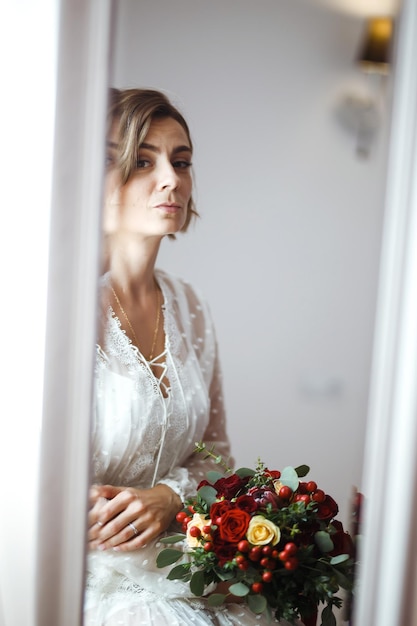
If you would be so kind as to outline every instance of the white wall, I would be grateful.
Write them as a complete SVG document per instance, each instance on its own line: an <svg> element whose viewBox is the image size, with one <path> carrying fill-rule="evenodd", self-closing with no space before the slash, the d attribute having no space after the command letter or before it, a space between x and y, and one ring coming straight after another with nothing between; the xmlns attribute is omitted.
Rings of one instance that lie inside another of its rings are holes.
<svg viewBox="0 0 417 626"><path fill-rule="evenodd" d="M163 89L179 105L189 120L195 144L196 199L201 218L192 233L164 245L159 264L192 281L209 299L217 327L224 372L230 434L238 465L253 466L259 456L274 469L306 462L311 468L310 476L339 501L342 519L347 522L353 485L360 487L383 203L388 114L367 159L357 158L354 137L339 122L336 109L343 94L353 88L365 94L375 89L353 64L363 29L363 21L307 3L293 0L232 1L156 0L152 2L119 1L113 85L120 87L145 86Z"/></svg>

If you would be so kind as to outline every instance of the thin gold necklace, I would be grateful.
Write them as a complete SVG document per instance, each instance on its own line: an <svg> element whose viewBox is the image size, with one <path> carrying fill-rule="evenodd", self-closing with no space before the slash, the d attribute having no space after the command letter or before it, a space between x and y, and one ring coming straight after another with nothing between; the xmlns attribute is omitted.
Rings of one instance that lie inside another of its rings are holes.
<svg viewBox="0 0 417 626"><path fill-rule="evenodd" d="M153 339L150 356L147 360L151 362L154 356L154 352L159 331L160 320L161 306L161 293L159 288L157 286L157 316L156 323L154 331ZM136 334L124 309L121 304L119 299L112 285L110 285L112 292L117 303L127 323L130 330L132 336L135 341L136 346L139 347L139 343Z"/></svg>

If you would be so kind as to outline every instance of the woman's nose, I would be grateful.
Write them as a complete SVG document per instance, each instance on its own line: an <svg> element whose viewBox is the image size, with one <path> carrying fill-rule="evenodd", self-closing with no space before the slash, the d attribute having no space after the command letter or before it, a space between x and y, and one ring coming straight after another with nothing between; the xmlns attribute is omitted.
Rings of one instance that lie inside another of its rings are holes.
<svg viewBox="0 0 417 626"><path fill-rule="evenodd" d="M176 189L179 184L179 177L176 170L170 161L159 163L157 171L158 179L158 186L162 189L167 188Z"/></svg>

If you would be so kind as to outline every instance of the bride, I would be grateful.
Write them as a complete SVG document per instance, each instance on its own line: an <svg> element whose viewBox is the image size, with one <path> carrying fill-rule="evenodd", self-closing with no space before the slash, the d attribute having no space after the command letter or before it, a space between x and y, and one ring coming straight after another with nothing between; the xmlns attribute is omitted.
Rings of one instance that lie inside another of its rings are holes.
<svg viewBox="0 0 417 626"><path fill-rule="evenodd" d="M131 89L122 91L113 89L110 97L103 221L106 270L100 281L100 302L101 316L97 349L92 443L93 457L90 499L84 626L195 625L246 625L264 622L243 604L231 602L220 608L208 608L204 599L194 597L185 583L166 580L167 571L156 568L156 557L162 546L157 539L171 527L185 499L193 494L212 462L194 453L195 441L214 443L219 454L227 459L229 451L215 332L207 305L187 283L156 268L157 256L162 239L185 231L196 215L192 198L192 144L186 120L162 93L152 90Z"/></svg>

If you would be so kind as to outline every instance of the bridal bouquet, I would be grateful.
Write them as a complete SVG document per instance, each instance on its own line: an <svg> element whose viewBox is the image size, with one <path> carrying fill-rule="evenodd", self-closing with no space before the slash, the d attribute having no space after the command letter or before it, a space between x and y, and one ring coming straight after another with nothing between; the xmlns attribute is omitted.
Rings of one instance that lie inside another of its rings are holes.
<svg viewBox="0 0 417 626"><path fill-rule="evenodd" d="M338 506L332 497L319 488L315 481L301 481L309 472L308 466L286 467L281 471L268 469L259 460L256 469L241 468L233 473L227 468L226 474L214 471L208 473L207 479L200 483L196 495L185 503L185 508L176 515L183 532L160 540L166 544L182 543L182 549L165 548L157 556L157 566L164 567L177 563L168 574L169 580L179 579L189 583L191 592L197 596L207 595L208 606L220 606L232 596L237 596L247 603L254 613L287 620L293 624L299 617L306 624L316 624L319 604L324 605L321 615L321 626L335 626L336 622L332 607L342 607L342 600L337 594L341 588L351 592L353 587L354 553L353 540L336 518ZM204 444L196 444L198 451L214 458L217 463L225 465L212 449L208 451ZM217 590L226 588L224 593Z"/></svg>

